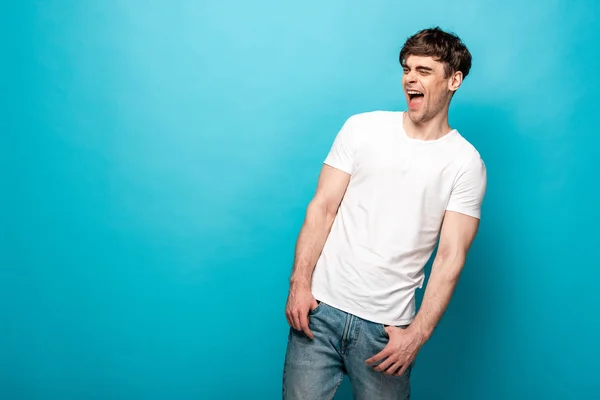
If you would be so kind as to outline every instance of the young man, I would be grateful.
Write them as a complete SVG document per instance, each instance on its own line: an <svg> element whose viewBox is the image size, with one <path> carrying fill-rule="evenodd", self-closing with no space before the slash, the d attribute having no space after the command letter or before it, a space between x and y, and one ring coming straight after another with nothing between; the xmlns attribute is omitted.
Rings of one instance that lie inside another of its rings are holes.
<svg viewBox="0 0 600 400"><path fill-rule="evenodd" d="M404 69L402 83L408 107L406 112L367 112L350 117L337 135L320 174L315 196L308 206L305 220L298 239L286 310L290 330L283 374L283 399L332 399L345 373L349 375L355 399L409 399L411 367L419 350L431 336L450 300L472 242L477 232L487 181L486 169L478 151L448 123L448 111L451 98L469 72L472 56L458 37L436 28L423 30L408 39L400 52L400 63ZM416 313L414 293L424 282L424 268L439 240L439 245L421 307Z"/></svg>

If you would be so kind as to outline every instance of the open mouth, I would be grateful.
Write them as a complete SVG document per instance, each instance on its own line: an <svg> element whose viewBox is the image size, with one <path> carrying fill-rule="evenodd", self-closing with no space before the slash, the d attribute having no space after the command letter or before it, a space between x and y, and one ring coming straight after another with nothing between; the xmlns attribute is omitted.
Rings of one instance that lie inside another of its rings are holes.
<svg viewBox="0 0 600 400"><path fill-rule="evenodd" d="M424 94L422 92L414 90L407 90L406 92L408 96L408 104L410 108L416 108L422 104L424 98Z"/></svg>
<svg viewBox="0 0 600 400"><path fill-rule="evenodd" d="M413 90L408 90L407 93L409 97L410 100L421 97L424 97L424 94L421 92Z"/></svg>

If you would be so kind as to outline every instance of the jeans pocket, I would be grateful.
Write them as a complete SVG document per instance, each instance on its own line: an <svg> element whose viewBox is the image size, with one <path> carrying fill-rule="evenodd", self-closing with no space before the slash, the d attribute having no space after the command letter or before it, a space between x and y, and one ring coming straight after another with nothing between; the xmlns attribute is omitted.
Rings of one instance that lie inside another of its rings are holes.
<svg viewBox="0 0 600 400"><path fill-rule="evenodd" d="M322 302L317 300L317 307L309 311L309 316L312 315L316 314L322 307Z"/></svg>
<svg viewBox="0 0 600 400"><path fill-rule="evenodd" d="M380 330L381 335L387 339L389 336L386 330L385 329L388 325L383 324L379 323L378 326Z"/></svg>
<svg viewBox="0 0 600 400"><path fill-rule="evenodd" d="M394 325L378 324L379 327L382 335L386 338L389 338L389 336L386 330L387 327L392 326L402 329L406 329L409 325Z"/></svg>

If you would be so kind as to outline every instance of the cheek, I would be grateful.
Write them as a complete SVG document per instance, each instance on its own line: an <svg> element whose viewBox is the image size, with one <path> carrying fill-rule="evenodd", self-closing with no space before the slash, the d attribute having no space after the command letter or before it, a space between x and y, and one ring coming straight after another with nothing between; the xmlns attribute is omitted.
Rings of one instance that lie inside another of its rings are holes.
<svg viewBox="0 0 600 400"><path fill-rule="evenodd" d="M443 83L438 83L434 85L430 85L430 87L429 91L430 97L434 102L439 100L443 98L445 93L446 93L447 89L446 85Z"/></svg>

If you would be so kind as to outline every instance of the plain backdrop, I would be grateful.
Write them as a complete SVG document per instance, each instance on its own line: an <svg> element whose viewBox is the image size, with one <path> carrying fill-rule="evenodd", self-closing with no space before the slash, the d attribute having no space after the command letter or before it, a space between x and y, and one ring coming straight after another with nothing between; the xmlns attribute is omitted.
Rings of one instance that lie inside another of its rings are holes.
<svg viewBox="0 0 600 400"><path fill-rule="evenodd" d="M481 227L451 305L431 340L421 351L413 375L413 398L457 400L536 399L592 399L599 394L599 235L598 118L600 4L593 1L302 1L140 1L92 0L73 2L50 0L9 2L2 5L2 90L0 116L0 399L280 399L281 373L288 330L284 309L295 242L323 160L339 128L349 115L370 110L404 110L398 53L405 39L420 29L438 25L461 36L473 54L473 69L452 102L450 122L481 152L488 169L488 188ZM351 399L350 384L345 380L336 399Z"/></svg>

